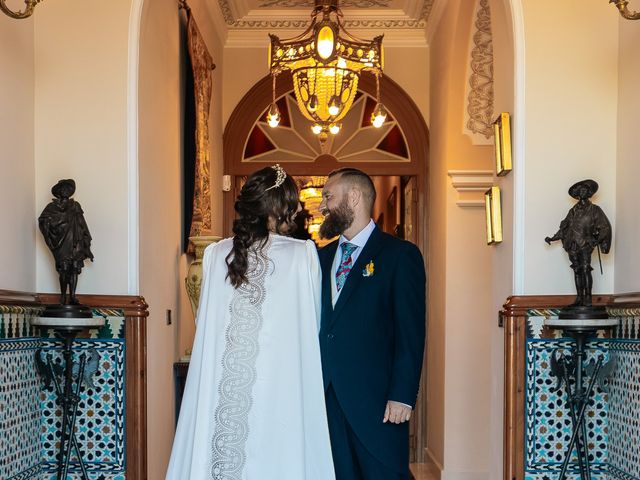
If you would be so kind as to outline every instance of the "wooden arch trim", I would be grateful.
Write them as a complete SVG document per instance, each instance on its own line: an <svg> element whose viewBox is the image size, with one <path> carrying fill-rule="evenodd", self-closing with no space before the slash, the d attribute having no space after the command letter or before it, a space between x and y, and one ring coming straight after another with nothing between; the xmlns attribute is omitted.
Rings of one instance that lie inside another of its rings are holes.
<svg viewBox="0 0 640 480"><path fill-rule="evenodd" d="M289 162L285 164L288 173L295 175L324 175L333 169L348 166L365 169L370 175L386 175L392 169L394 175L425 175L428 162L429 134L426 124L416 104L399 85L388 77L384 77L380 80L382 101L395 118L405 135L410 154L411 161L406 163L382 162L373 162L369 164L358 162L340 162L323 157L321 162ZM229 118L223 136L224 172L233 175L247 175L264 166L258 161L242 162L244 145L258 117L267 109L272 100L272 80L270 75L264 77L254 85L240 101ZM376 98L376 84L374 75L364 73L359 81L358 89ZM286 72L278 76L275 97L279 97L291 91L292 82L290 73Z"/></svg>

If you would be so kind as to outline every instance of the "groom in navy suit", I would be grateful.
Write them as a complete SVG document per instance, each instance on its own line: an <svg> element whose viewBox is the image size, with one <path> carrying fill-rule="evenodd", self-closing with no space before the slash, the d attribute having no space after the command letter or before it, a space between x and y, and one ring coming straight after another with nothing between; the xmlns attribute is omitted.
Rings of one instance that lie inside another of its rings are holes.
<svg viewBox="0 0 640 480"><path fill-rule="evenodd" d="M372 179L361 170L346 168L331 172L323 189L323 197L320 209L326 217L319 233L324 238L341 237L320 250L322 273L322 313L320 339L324 382L330 434L337 480L405 480L409 478L408 463L409 421L416 401L423 359L425 335L425 273L422 255L415 245L382 232L370 218L376 194Z"/></svg>

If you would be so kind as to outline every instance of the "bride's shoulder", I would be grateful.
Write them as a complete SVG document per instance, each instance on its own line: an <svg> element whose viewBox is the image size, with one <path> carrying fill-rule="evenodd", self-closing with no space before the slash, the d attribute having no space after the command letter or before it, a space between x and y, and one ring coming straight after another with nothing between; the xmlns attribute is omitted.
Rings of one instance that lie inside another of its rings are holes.
<svg viewBox="0 0 640 480"><path fill-rule="evenodd" d="M204 255L208 255L209 256L217 252L227 252L231 249L233 242L233 238L225 238L215 242L211 243L206 247L204 251Z"/></svg>
<svg viewBox="0 0 640 480"><path fill-rule="evenodd" d="M271 235L271 245L278 251L286 251L288 256L296 253L303 254L308 254L312 251L315 255L317 250L315 244L312 240L307 240L297 239L290 237L278 235Z"/></svg>
<svg viewBox="0 0 640 480"><path fill-rule="evenodd" d="M290 248L303 248L307 241L305 240L296 239L291 237L274 234L271 234L271 243L275 245L279 245Z"/></svg>
<svg viewBox="0 0 640 480"><path fill-rule="evenodd" d="M228 237L230 238L225 238L217 241L217 242L212 243L206 247L205 251L208 250L216 250L227 249L231 247L233 243L233 237Z"/></svg>

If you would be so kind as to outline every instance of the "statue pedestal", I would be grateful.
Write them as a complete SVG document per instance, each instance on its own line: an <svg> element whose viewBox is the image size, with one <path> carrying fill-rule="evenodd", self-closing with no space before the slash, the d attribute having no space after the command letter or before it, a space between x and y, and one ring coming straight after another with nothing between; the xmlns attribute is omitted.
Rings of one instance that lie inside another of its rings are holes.
<svg viewBox="0 0 640 480"><path fill-rule="evenodd" d="M83 327L85 326L93 328L92 321L98 321L102 318L93 319L93 314L91 308L83 305L68 305L59 304L55 305L48 305L37 320L33 321L41 322L36 326L44 326L46 323L48 327L67 326L73 325Z"/></svg>
<svg viewBox="0 0 640 480"><path fill-rule="evenodd" d="M60 372L60 366L52 361L51 357L47 354L46 361L42 359L40 350L36 351L35 363L39 373L47 386L53 383L62 413L62 420L58 456L57 479L67 479L71 453L73 447L80 466L83 480L89 480L74 430L82 385L87 382L85 371L87 364L87 354L81 354L78 363L73 362L73 342L79 333L86 329L102 327L106 320L102 317L87 317L85 313L92 311L88 307L73 305L58 305L47 309L42 314L46 316L31 319L31 324L42 329L52 328L56 336L63 340L63 348L64 370ZM97 364L94 368L87 371L97 371ZM74 318L73 311L80 315Z"/></svg>
<svg viewBox="0 0 640 480"><path fill-rule="evenodd" d="M561 309L559 315L558 319L585 320L606 320L609 318L605 306L573 306L568 306Z"/></svg>
<svg viewBox="0 0 640 480"><path fill-rule="evenodd" d="M572 421L572 432L571 439L566 452L558 480L564 480L574 447L576 447L581 480L591 480L589 458L587 428L585 418L589 399L593 393L597 380L602 388L607 372L610 368L603 368L604 356L600 356L597 360L585 363L586 351L586 345L589 340L596 336L598 330L612 328L618 325L619 319L601 318L582 318L578 319L564 318L550 318L545 321L546 326L556 329L561 329L565 335L570 337L576 342L569 355L563 347L554 351L551 358L551 373L558 378L558 389L565 385L567 397L567 404ZM590 379L585 390L583 379Z"/></svg>

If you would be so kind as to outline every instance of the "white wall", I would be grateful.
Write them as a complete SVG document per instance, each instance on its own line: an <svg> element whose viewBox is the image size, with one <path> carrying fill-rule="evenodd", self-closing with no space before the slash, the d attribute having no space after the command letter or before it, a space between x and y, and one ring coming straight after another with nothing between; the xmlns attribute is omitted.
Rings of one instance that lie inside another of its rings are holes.
<svg viewBox="0 0 640 480"><path fill-rule="evenodd" d="M140 291L149 304L149 312L147 337L148 345L148 385L147 389L148 409L148 478L163 478L171 449L174 425L172 365L176 357L177 324L166 324L166 311L171 310L176 320L178 315L179 298L182 282L179 276L179 265L181 257L181 115L179 37L179 18L176 3L171 0L145 1L140 31L139 124L140 234Z"/></svg>
<svg viewBox="0 0 640 480"><path fill-rule="evenodd" d="M430 136L429 260L428 339L427 364L428 371L427 404L428 453L446 480L470 479L489 479L490 443L492 332L495 327L490 282L493 247L486 246L483 208L462 208L456 204L458 195L448 176L449 170L490 170L492 147L472 145L470 139L463 132L465 105L465 86L467 82L468 47L475 10L474 3L463 0L447 0L447 6L433 35L430 50L431 59Z"/></svg>
<svg viewBox="0 0 640 480"><path fill-rule="evenodd" d="M35 265L34 254L37 223L34 205L34 25L32 19L22 20L14 20L0 13L0 101L0 168L2 172L0 176L0 196L3 206L0 210L0 224L3 230L2 247L0 251L0 289L28 291L35 291Z"/></svg>
<svg viewBox="0 0 640 480"><path fill-rule="evenodd" d="M516 105L515 53L514 46L516 35L514 31L514 14L509 0L490 0L492 28L494 68L494 113L507 112L511 113L513 156L516 160L515 169L508 175L501 177L494 177L494 183L501 187L503 226L503 242L493 247L491 263L492 283L492 315L488 318L490 335L490 405L489 428L490 455L489 460L489 479L502 479L503 471L504 359L504 330L498 327L498 314L506 300L514 291L514 217L515 205L514 185L516 176L523 174L518 161L517 151L521 141L519 130L524 112L519 111Z"/></svg>
<svg viewBox="0 0 640 480"><path fill-rule="evenodd" d="M444 399L445 404L444 447L444 478L453 480L464 479L489 479L490 426L491 342L490 332L497 327L492 311L492 297L485 293L487 289L487 273L491 271L491 247L486 246L484 208L461 208L455 204L458 194L451 185L447 191L447 235L446 264L447 271Z"/></svg>
<svg viewBox="0 0 640 480"><path fill-rule="evenodd" d="M94 264L87 263L78 282L78 293L109 294L126 294L128 269L127 246L128 227L127 222L127 55L130 0L92 1L80 9L76 0L60 0L39 5L35 15L35 209L38 214L52 198L50 189L61 178L75 178L77 189L74 198L81 203L93 239L91 247L96 259ZM42 238L38 235L36 253L37 291L42 292L57 292L59 288L53 260Z"/></svg>
<svg viewBox="0 0 640 480"><path fill-rule="evenodd" d="M546 245L544 237L555 233L568 210L575 202L567 193L568 188L577 181L590 177L599 183L601 189L592 199L604 209L611 222L615 225L618 80L618 19L614 8L606 2L559 2L551 0L522 0L525 31L525 55L526 145L524 199L524 216L515 220L524 225L524 242L519 253L524 256L522 276L523 294L573 294L575 287L567 256L560 244ZM614 270L613 253L603 258L604 276L594 272L594 293L609 293L613 291Z"/></svg>
<svg viewBox="0 0 640 480"><path fill-rule="evenodd" d="M614 227L615 261L615 293L636 292L640 290L640 281L637 273L640 268L640 252L637 247L640 236L640 218L637 207L640 202L640 192L637 183L640 178L640 162L638 157L640 150L640 136L638 132L638 115L640 111L640 58L637 53L637 49L640 44L640 29L637 21L620 19L619 93L618 112L618 142L616 220Z"/></svg>

